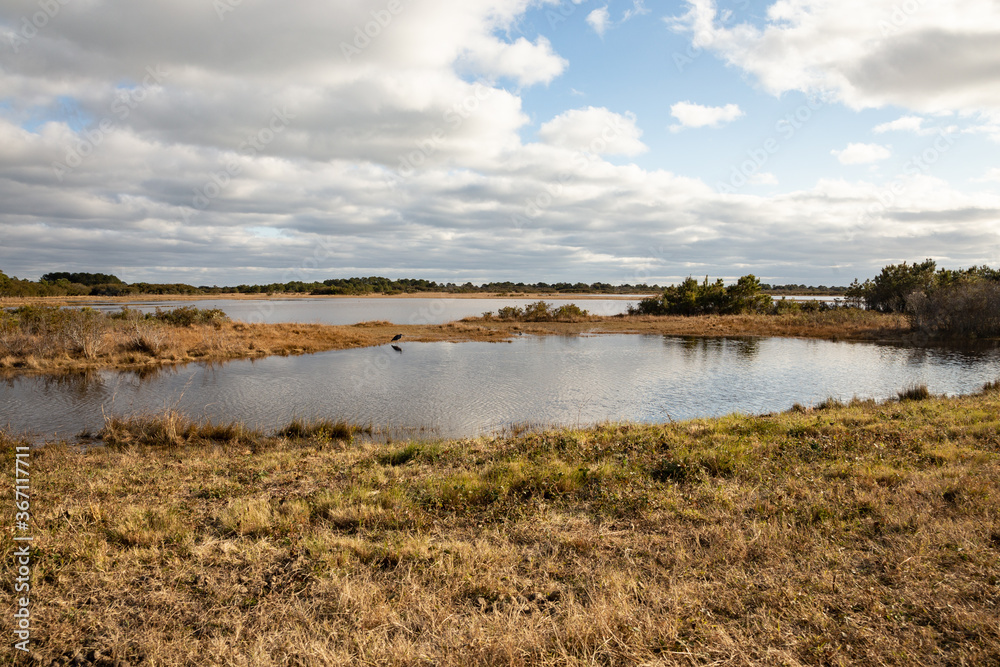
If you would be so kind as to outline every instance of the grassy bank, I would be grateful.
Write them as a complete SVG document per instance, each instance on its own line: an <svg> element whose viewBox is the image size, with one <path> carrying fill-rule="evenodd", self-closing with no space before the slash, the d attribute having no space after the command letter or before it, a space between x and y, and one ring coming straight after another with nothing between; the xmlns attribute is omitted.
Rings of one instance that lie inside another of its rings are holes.
<svg viewBox="0 0 1000 667"><path fill-rule="evenodd" d="M573 315L568 321L527 321L480 317L439 325L397 325L382 320L343 327L317 324L251 324L230 321L219 312L186 307L144 317L133 311L109 315L87 310L60 310L52 307L28 306L0 315L0 372L14 373L75 371L100 368L146 368L167 364L252 358L384 345L401 332L405 342L466 341L507 341L520 334L545 335L577 335L588 333L709 336L788 336L861 340L906 340L909 326L903 316L846 309L770 314L686 317L674 316L614 316Z"/></svg>
<svg viewBox="0 0 1000 667"><path fill-rule="evenodd" d="M0 312L0 372L47 372L76 371L101 368L140 368L195 361L220 361L384 345L398 333L403 333L407 340L434 341L505 340L512 334L467 323L453 323L442 325L397 325L384 321L367 322L349 326L334 326L314 324L251 324L230 320L219 312L186 307L143 318L134 312L108 315L92 310L60 310L49 307L27 307L6 315Z"/></svg>
<svg viewBox="0 0 1000 667"><path fill-rule="evenodd" d="M347 665L593 665L669 664L896 665L996 664L1000 659L1000 386L977 395L943 400L910 390L911 400L855 403L755 417L730 417L662 425L608 424L592 428L442 442L372 444L348 440L350 429L307 425L266 435L234 425L193 424L176 415L109 423L106 447L80 451L53 443L32 454L35 577L33 581L34 663L89 655L92 664ZM4 609L11 606L13 576L6 558L2 577ZM6 470L12 470L13 438L0 435ZM10 507L12 489L5 484L3 502ZM3 532L4 553L12 548L9 533Z"/></svg>

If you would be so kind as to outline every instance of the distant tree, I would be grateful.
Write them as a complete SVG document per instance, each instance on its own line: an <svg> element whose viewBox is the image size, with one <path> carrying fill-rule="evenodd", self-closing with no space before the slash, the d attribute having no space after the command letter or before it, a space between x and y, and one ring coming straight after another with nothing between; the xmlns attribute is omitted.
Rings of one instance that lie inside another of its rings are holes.
<svg viewBox="0 0 1000 667"><path fill-rule="evenodd" d="M89 286L105 284L114 284L118 285L125 284L122 280L113 275L98 273L79 273L58 272L54 273L48 273L42 276L41 280L47 282L56 282L60 280L65 280L69 282Z"/></svg>

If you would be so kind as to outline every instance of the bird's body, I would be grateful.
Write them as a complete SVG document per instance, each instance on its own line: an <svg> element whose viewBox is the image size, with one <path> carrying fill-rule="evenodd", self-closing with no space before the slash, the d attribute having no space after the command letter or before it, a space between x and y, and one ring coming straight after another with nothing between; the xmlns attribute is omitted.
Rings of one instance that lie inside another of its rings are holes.
<svg viewBox="0 0 1000 667"><path fill-rule="evenodd" d="M400 340L403 336L403 334L396 334L391 340L391 342L394 342Z"/></svg>

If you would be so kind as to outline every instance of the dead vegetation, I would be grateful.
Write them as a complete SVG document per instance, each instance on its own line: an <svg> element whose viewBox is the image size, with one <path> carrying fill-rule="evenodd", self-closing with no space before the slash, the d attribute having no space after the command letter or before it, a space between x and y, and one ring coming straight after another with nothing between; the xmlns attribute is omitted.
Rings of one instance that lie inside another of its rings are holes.
<svg viewBox="0 0 1000 667"><path fill-rule="evenodd" d="M440 325L397 325L383 320L346 326L314 324L254 324L230 321L218 311L204 311L188 306L148 317L127 309L109 316L93 310L71 310L31 305L12 312L0 313L0 372L55 372L107 368L139 368L195 361L220 361L374 346L388 343L396 333L403 333L405 342L509 341L518 334L547 335L576 335L591 333L709 336L785 336L864 340L905 340L910 333L904 316L847 309L745 315L683 316L593 316L571 304L555 310L523 312L505 318L498 316L471 318Z"/></svg>
<svg viewBox="0 0 1000 667"><path fill-rule="evenodd" d="M840 404L754 417L735 416L662 425L605 424L594 428L439 442L368 443L331 437L333 429L298 426L270 436L238 427L193 424L176 414L107 425L105 447L76 448L52 443L33 452L33 655L16 663L65 664L78 652L81 664L222 665L708 665L980 665L1000 662L1000 396L994 382L977 396ZM9 558L2 573L2 605L10 609L13 577ZM12 470L13 437L0 435L5 466ZM5 530L0 541L8 554L13 542ZM6 485L2 501L10 507L12 486Z"/></svg>

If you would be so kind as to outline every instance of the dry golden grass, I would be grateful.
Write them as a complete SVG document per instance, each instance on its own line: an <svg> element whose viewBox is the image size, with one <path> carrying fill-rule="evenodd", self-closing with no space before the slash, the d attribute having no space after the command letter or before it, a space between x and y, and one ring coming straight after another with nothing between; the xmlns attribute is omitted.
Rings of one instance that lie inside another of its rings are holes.
<svg viewBox="0 0 1000 667"><path fill-rule="evenodd" d="M93 664L210 665L983 665L1000 663L1000 392L994 387L978 396L850 405L753 417L736 416L663 425L608 424L590 428L440 442L365 443L330 439L320 430L301 440L193 424L176 415L116 424L114 445L81 450L53 443L33 452L35 558L33 662L40 664L91 654ZM12 605L10 560L4 559L2 608ZM12 469L12 438L0 435L5 467ZM0 541L8 554L13 543L6 531ZM6 485L2 503L10 508L12 488Z"/></svg>
<svg viewBox="0 0 1000 667"><path fill-rule="evenodd" d="M130 368L196 361L214 361L307 353L387 344L396 333L404 333L406 341L492 341L509 339L511 333L466 323L453 323L446 325L396 325L382 321L346 326L335 326L315 324L250 324L239 322L224 322L187 326L175 326L159 323L150 326L150 331L156 334L155 344L136 346L131 336L118 329L105 331L98 353L90 355L68 352L49 345L44 338L28 342L18 354L0 354L0 371L27 372L47 372L74 371L101 368Z"/></svg>
<svg viewBox="0 0 1000 667"><path fill-rule="evenodd" d="M518 334L545 335L577 335L588 333L712 336L783 336L867 340L903 340L909 334L905 317L852 310L834 310L825 312L691 317L669 316L607 317L593 316L578 322L517 322L475 318L438 325L400 325L379 321L343 326L312 324L252 324L226 321L189 326L172 326L165 323L147 323L137 343L135 332L122 325L107 330L92 352L71 352L52 345L43 337L23 343L15 353L0 347L0 372L53 372L108 368L138 368L195 361L216 361L374 346L388 343L395 334L404 333L404 341L429 342L508 341Z"/></svg>

